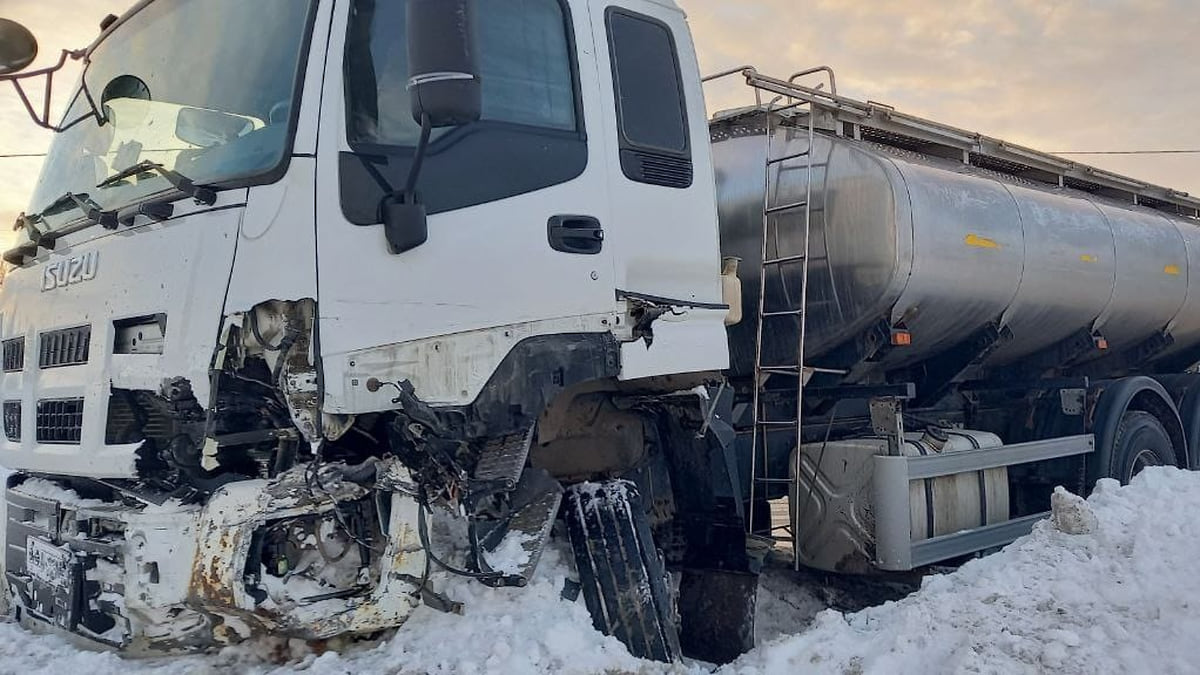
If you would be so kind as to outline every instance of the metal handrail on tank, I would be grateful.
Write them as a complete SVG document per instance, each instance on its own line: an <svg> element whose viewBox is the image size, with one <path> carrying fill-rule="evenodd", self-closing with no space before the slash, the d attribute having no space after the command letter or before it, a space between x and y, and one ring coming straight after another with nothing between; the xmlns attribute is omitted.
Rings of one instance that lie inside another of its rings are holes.
<svg viewBox="0 0 1200 675"><path fill-rule="evenodd" d="M753 65L744 65L717 72L701 78L702 84L721 79L732 75L739 74L743 75L748 83L759 74L757 70ZM762 105L761 91L755 87L755 96L756 106L761 107Z"/></svg>
<svg viewBox="0 0 1200 675"><path fill-rule="evenodd" d="M909 137L923 143L962 153L964 163L990 159L1024 168L1029 179L1059 187L1075 184L1091 185L1136 205L1144 205L1194 219L1200 219L1200 198L1180 191L1150 183L982 134L899 111L893 107L873 101L861 101L838 94L831 69L822 66L800 71L786 80L764 75L751 66L742 66L709 77L713 79L741 73L755 92L758 107L762 107L761 92L765 91L791 99L808 101L828 112L835 121L874 127L885 132ZM830 73L830 91L798 84L797 78L817 72Z"/></svg>
<svg viewBox="0 0 1200 675"><path fill-rule="evenodd" d="M787 483L789 497L793 503L799 501L803 403L803 391L808 374L822 369L811 369L805 363L805 349L807 313L812 191L813 149L815 142L815 118L811 100L789 96L784 91L779 93L765 107L764 139L765 149L758 311L756 324L751 461L747 530L754 533L757 485ZM763 343L765 318L795 318L799 322L794 364L764 364ZM798 307L792 306L785 310L767 311L765 291L768 267L792 263L801 264L801 286ZM783 112L810 105L807 116L807 148L803 153L774 157L772 152L774 131L773 118ZM804 201L786 204L775 203L771 186L772 166L782 167L783 163L803 158L807 175ZM796 378L794 420L769 420L764 409L763 388L767 379L774 374ZM759 452L761 443L764 468L768 467L768 432L794 430L795 464L786 478L773 478L768 470L759 477ZM801 252L787 256L780 249L778 213L803 208L804 214ZM767 89L757 84L762 77L753 66L742 66L715 73L702 79L707 82L738 74L745 77L747 85L754 89L757 107L763 108L761 92ZM789 531L796 565L800 558L798 550L799 540L795 521L789 517L789 524L780 528L770 526L769 534L777 541L784 539L773 535L776 529ZM836 77L829 66L819 66L792 74L792 87L796 79L820 72L828 73L831 96L836 92ZM769 235L773 223L775 230L775 259L769 259ZM785 97L789 100L786 105L775 107Z"/></svg>
<svg viewBox="0 0 1200 675"><path fill-rule="evenodd" d="M702 84L736 74L742 74L747 76L757 73L757 69L753 66L749 65L743 65L701 77Z"/></svg>
<svg viewBox="0 0 1200 675"><path fill-rule="evenodd" d="M825 65L821 65L794 73L788 78L788 82L793 84L800 78L814 73L823 72L827 73L829 80L829 93L835 96L837 95L836 77L832 67Z"/></svg>

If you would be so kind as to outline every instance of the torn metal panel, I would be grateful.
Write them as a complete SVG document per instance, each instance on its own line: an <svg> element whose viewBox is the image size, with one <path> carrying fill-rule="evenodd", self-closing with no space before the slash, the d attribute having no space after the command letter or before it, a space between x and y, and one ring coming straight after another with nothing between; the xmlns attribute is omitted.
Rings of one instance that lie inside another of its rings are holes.
<svg viewBox="0 0 1200 675"><path fill-rule="evenodd" d="M8 580L15 602L33 619L75 635L134 653L195 651L267 634L307 639L371 633L401 625L420 600L415 593L427 566L417 529L418 509L411 474L393 460L356 467L330 463L318 471L300 466L273 480L244 480L220 487L203 506L168 502L160 506L74 498L75 494L42 479L10 490L7 499L21 508L9 510L8 538L23 545L9 550ZM71 569L61 582L49 574L52 569Z"/></svg>
<svg viewBox="0 0 1200 675"><path fill-rule="evenodd" d="M262 303L242 315L241 324L237 331L237 364L243 367L247 358L257 357L265 361L270 377L268 383L282 392L295 425L309 442L314 442L320 438L318 417L320 413L319 386L315 354L313 350L313 331L317 304L311 298L292 302L274 300Z"/></svg>
<svg viewBox="0 0 1200 675"><path fill-rule="evenodd" d="M256 561L262 566L261 553L251 549L260 544L263 528L273 523L332 514L339 504L367 497L368 491L353 483L308 475L306 467L298 468L270 483L247 481L224 487L207 504L200 530L200 541L193 567L189 601L215 614L239 616L253 632L268 631L308 639L322 639L345 633L370 632L400 625L418 604L412 595L417 586L410 581L421 578L426 564L416 530L416 501L409 495L390 492L387 531L375 541L373 561L361 561L348 589L331 588L324 593L297 594L283 581L269 581L270 571L251 568ZM315 590L311 584L298 584L300 590ZM339 560L352 561L344 550Z"/></svg>

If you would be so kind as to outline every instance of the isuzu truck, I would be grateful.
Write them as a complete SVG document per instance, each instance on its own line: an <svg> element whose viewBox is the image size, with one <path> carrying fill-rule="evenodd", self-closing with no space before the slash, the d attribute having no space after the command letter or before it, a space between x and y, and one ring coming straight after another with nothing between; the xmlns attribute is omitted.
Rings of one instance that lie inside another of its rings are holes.
<svg viewBox="0 0 1200 675"><path fill-rule="evenodd" d="M1126 480L1146 465L1196 466L1200 442L1200 274L1200 199L842 95L828 67L776 79L747 66L703 78L683 12L670 0L145 0L104 22L95 42L32 71L38 42L17 23L0 21L0 71L35 123L56 133L28 210L19 218L0 297L2 465L14 470L5 487L4 580L10 612L24 624L129 653L191 652L267 635L313 640L375 635L400 625L420 603L454 612L438 581L453 573L499 588L525 585L550 539L563 538L573 553L578 587L597 627L645 658L726 661L752 646L757 570L775 542L790 541L796 564L848 574L888 574L988 551L1019 537L1047 512L1056 485L1084 492L1099 478ZM745 80L748 106L708 118L703 81L723 77ZM50 116L52 78L68 62L83 68L62 118ZM790 517L771 517L771 503L786 497Z"/></svg>

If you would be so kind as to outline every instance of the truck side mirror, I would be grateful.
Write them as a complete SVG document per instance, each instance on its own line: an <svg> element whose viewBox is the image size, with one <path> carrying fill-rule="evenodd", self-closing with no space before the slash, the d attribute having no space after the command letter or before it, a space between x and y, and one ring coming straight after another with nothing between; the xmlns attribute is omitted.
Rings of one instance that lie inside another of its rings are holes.
<svg viewBox="0 0 1200 675"><path fill-rule="evenodd" d="M38 44L32 33L22 25L14 21L0 18L0 76L15 74L23 70L34 61L38 53Z"/></svg>
<svg viewBox="0 0 1200 675"><path fill-rule="evenodd" d="M427 116L429 126L436 128L462 125L479 120L481 115L482 95L478 66L474 0L409 0L407 7L409 82L413 116L418 124L424 124Z"/></svg>
<svg viewBox="0 0 1200 675"><path fill-rule="evenodd" d="M481 119L482 93L478 67L474 0L409 0L406 10L407 27L408 81L413 119L422 127L404 189L391 192L380 202L379 213L391 254L399 254L420 246L428 239L427 211L418 191L420 171L429 146L432 128L461 126Z"/></svg>

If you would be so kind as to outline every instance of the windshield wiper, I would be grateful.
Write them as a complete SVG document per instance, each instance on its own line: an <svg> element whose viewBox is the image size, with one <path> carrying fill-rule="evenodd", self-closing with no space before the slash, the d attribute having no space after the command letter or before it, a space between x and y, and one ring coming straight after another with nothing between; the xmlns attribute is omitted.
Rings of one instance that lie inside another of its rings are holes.
<svg viewBox="0 0 1200 675"><path fill-rule="evenodd" d="M85 193L66 193L46 206L41 212L33 214L20 214L14 226L14 230L26 229L29 241L5 252L2 259L16 265L23 264L25 257L36 256L40 247L52 252L61 237L98 223L106 229L113 230L118 226L118 215L116 211L105 211ZM79 208L89 221L86 226L50 230L44 215L64 212L69 208ZM45 229L37 227L40 223Z"/></svg>
<svg viewBox="0 0 1200 675"><path fill-rule="evenodd" d="M65 197L71 201L95 224L101 225L105 229L110 230L114 230L118 227L117 211L105 211L86 194L81 195L72 193L68 193Z"/></svg>
<svg viewBox="0 0 1200 675"><path fill-rule="evenodd" d="M12 230L26 229L30 240L6 251L3 255L3 260L14 265L23 265L26 257L36 256L40 247L39 242L43 236L43 232L34 224L42 220L39 214L27 215L22 213L18 217Z"/></svg>
<svg viewBox="0 0 1200 675"><path fill-rule="evenodd" d="M71 208L77 208L89 220L89 224L98 224L109 230L116 229L118 222L116 211L105 211L86 193L74 193L68 192L54 201L37 214L25 217L26 227L32 227L32 222L38 222L45 223L45 216L50 214L61 213ZM67 233L77 231L83 228L73 228L68 232L64 229L52 231L38 232L36 228L30 231L31 241L50 250L55 248L56 241Z"/></svg>
<svg viewBox="0 0 1200 675"><path fill-rule="evenodd" d="M27 229L30 241L7 251L2 255L4 260L15 265L24 264L25 257L36 256L40 247L52 251L61 237L83 229L83 227L64 228L59 230L41 229L38 224L45 224L45 215L63 212L69 208L78 208L89 221L85 227L97 224L109 230L114 230L121 224L132 225L136 216L143 215L159 222L173 216L173 205L168 201L154 201L142 203L130 214L120 219L118 211L105 211L86 193L67 193L48 204L40 213L19 216L14 229ZM212 206L216 201L216 192L211 188L196 185L191 179L152 161L144 160L117 173L98 184L99 189L108 188L132 176L152 172L160 174L177 190L201 204Z"/></svg>
<svg viewBox="0 0 1200 675"><path fill-rule="evenodd" d="M176 171L166 168L162 165L149 160L144 160L107 178L96 186L97 188L104 189L119 183L127 178L141 174L154 172L159 174L164 178L175 188L198 203L208 206L214 205L216 201L216 192L211 188L196 185L194 181Z"/></svg>

